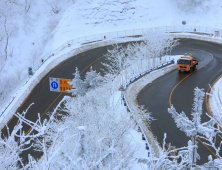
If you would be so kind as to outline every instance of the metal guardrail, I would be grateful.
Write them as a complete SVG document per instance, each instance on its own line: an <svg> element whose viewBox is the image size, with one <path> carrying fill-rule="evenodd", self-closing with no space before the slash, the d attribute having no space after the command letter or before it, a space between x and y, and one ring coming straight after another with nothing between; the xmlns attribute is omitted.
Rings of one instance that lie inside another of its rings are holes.
<svg viewBox="0 0 222 170"><path fill-rule="evenodd" d="M174 60L170 60L172 61L169 61L165 63L159 65L153 68L141 73L130 79L131 80L127 83L126 84L124 88L124 91L126 91L127 87L131 84L135 82L142 77L156 70L163 68L172 64L174 64ZM133 113L132 112L131 108L130 108L125 96L125 95L124 93L123 98L120 99L123 100L124 106L128 107L127 108L127 111L132 113L132 117L134 117ZM146 134L145 133L142 127L138 121L137 123L139 127L142 131L142 134ZM146 135L144 135L146 141L149 147L150 149L151 147L149 143ZM148 154L149 156L149 153Z"/></svg>
<svg viewBox="0 0 222 170"><path fill-rule="evenodd" d="M69 41L68 41L56 49L52 51L49 53L45 54L43 58L47 58L53 54L55 54L57 53L66 47L67 47L69 43L71 45L75 43L84 43L89 42L100 41L108 39L112 39L121 37L145 35L147 32L151 31L155 31L163 33L171 33L169 32L176 33L190 33L205 34L214 35L216 30L222 33L222 29L214 28L210 27L194 26L163 26L161 27L155 27L138 29L110 32L98 34L76 38Z"/></svg>
<svg viewBox="0 0 222 170"><path fill-rule="evenodd" d="M172 60L167 62L166 62L155 67L150 69L135 76L134 78L130 79L131 80L127 83L126 84L124 88L125 91L128 86L142 77L152 72L153 71L163 68L172 64L174 64L174 60Z"/></svg>

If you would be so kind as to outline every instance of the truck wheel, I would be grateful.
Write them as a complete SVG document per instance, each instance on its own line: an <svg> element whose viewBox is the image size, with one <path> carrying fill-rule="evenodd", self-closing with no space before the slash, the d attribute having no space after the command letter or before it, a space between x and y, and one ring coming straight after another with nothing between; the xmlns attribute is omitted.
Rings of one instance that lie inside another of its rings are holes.
<svg viewBox="0 0 222 170"><path fill-rule="evenodd" d="M179 74L181 72L179 69Z"/></svg>

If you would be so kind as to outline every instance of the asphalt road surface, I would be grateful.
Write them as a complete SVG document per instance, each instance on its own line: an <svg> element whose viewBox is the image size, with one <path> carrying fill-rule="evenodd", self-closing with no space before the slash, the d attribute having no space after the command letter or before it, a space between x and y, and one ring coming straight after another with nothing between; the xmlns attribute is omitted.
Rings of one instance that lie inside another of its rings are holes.
<svg viewBox="0 0 222 170"><path fill-rule="evenodd" d="M193 101L194 94L193 92L195 87L204 88L205 93L209 87L208 84L212 84L222 73L222 69L221 65L222 61L222 46L214 43L188 39L183 39L179 41L181 44L172 51L172 55L182 55L185 53L191 53L194 58L198 59L199 63L197 66L196 71L194 70L190 72L179 72L178 70L174 70L171 72L157 79L147 86L138 98L139 105L144 105L146 109L151 112L155 120L151 122L151 128L160 143L161 143L164 137L164 133L167 133L167 137L166 142L171 144L173 146L180 147L187 146L187 142L191 139L187 137L184 132L181 131L177 128L172 116L168 113L167 109L170 108L170 101L178 113L185 112L187 116L191 119L191 113ZM204 163L208 160L207 157L210 154L215 158L211 152L199 141L198 148L198 152L202 159L196 163L200 164ZM204 114L208 112L204 100L203 109L202 123L208 120L207 116ZM178 84L183 78L184 80L179 84ZM172 91L171 100L170 99L170 95ZM173 89L176 85L176 87L173 91ZM188 77L184 79L187 75Z"/></svg>

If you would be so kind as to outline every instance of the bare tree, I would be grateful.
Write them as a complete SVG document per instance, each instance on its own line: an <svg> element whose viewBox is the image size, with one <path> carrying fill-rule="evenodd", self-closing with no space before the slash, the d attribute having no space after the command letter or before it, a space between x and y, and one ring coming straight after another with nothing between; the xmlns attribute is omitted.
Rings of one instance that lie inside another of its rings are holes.
<svg viewBox="0 0 222 170"><path fill-rule="evenodd" d="M52 12L56 14L58 14L60 10L58 5L59 1L60 0L44 0L51 8Z"/></svg>
<svg viewBox="0 0 222 170"><path fill-rule="evenodd" d="M9 40L13 33L15 34L18 28L17 28L15 20L14 19L18 16L15 14L21 13L21 6L18 0L14 0L12 1L1 1L0 12L0 22L2 23L0 27L0 29L3 33L0 38L1 41L4 42L5 46L4 50L5 60L7 60L8 54L8 50Z"/></svg>
<svg viewBox="0 0 222 170"><path fill-rule="evenodd" d="M203 11L208 11L206 10L210 8L207 5L209 4L205 3L209 0L186 0L182 1L178 0L172 0L175 1L176 4L179 9L185 12L193 12L198 8L196 7L201 7L202 12Z"/></svg>
<svg viewBox="0 0 222 170"><path fill-rule="evenodd" d="M25 12L28 13L30 9L32 2L32 0L25 0L25 5L24 3L25 8Z"/></svg>

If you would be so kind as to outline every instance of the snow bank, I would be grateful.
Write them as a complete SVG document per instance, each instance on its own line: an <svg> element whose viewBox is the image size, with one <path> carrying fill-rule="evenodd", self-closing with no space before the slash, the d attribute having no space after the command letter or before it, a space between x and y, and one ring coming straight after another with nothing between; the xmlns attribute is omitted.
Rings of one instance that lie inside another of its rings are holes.
<svg viewBox="0 0 222 170"><path fill-rule="evenodd" d="M218 122L221 124L222 124L222 80L221 75L218 79L217 81L216 79L215 85L214 83L211 91L210 94L213 94L213 96L209 96L208 103L210 114L211 114L217 117Z"/></svg>
<svg viewBox="0 0 222 170"><path fill-rule="evenodd" d="M137 119L141 117L140 112L138 108L138 104L137 99L138 95L147 85L147 84L151 83L156 79L164 75L177 68L177 64L172 64L174 65L168 66L159 70L154 71L141 78L137 81L129 85L125 93L125 96L130 109ZM159 145L151 129L147 123L148 122L142 121L140 125L141 125L146 136L148 140L148 141L152 148L154 152L156 157L159 157ZM182 55L178 55L176 56L171 56L170 60L171 59L177 60Z"/></svg>
<svg viewBox="0 0 222 170"><path fill-rule="evenodd" d="M187 38L199 40L205 41L212 42L220 44L222 44L222 38L217 38L211 35L203 35L205 34L200 35L188 33L175 33L173 36L176 38Z"/></svg>

